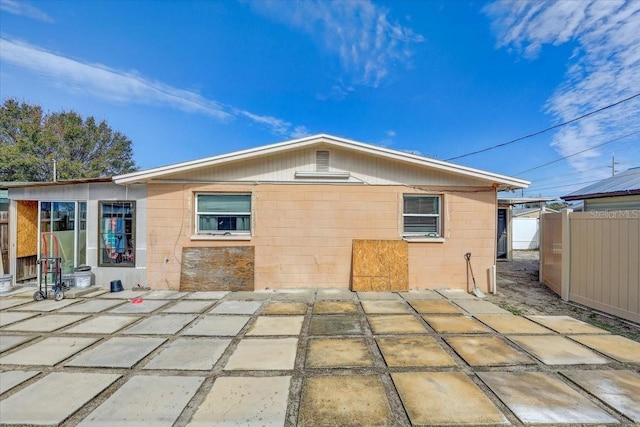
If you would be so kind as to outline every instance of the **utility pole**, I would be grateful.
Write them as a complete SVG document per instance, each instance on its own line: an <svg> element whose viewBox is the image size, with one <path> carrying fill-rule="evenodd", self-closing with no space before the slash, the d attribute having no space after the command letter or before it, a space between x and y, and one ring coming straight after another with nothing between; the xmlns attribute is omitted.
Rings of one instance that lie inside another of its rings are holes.
<svg viewBox="0 0 640 427"><path fill-rule="evenodd" d="M611 168L612 176L611 174L612 178L614 176L616 171L615 169L615 165L620 164L617 162L615 162L615 154L612 154L612 157L611 166L608 166Z"/></svg>
<svg viewBox="0 0 640 427"><path fill-rule="evenodd" d="M56 182L57 180L57 163L55 159L53 159L53 182Z"/></svg>

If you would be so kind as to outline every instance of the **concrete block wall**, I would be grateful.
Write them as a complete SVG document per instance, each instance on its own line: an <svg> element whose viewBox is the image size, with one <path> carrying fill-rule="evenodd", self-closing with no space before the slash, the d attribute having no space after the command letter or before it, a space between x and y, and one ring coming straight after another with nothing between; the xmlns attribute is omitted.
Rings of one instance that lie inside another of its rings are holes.
<svg viewBox="0 0 640 427"><path fill-rule="evenodd" d="M300 288L348 288L350 284L352 243L354 239L398 240L402 238L402 195L409 193L444 194L444 242L409 242L409 288L466 288L466 270L464 254L471 251L476 282L483 288L488 288L486 271L495 262L496 210L496 194L493 188L460 188L450 191L441 188L427 191L405 186L378 186L326 184L152 184L148 185L148 285L160 289L175 289L179 287L182 247L255 246L255 289ZM207 240L194 238L195 196L199 192L246 192L252 194L252 240L231 240L213 237Z"/></svg>

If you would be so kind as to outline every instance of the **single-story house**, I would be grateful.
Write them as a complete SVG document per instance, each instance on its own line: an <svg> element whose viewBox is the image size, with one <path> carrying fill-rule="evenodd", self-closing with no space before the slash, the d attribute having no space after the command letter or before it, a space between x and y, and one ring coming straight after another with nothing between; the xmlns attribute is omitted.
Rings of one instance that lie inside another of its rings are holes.
<svg viewBox="0 0 640 427"><path fill-rule="evenodd" d="M13 276L13 283L35 282L39 274L39 265L36 260L47 257L60 258L62 274L73 277L76 267L87 265L92 267L95 283L104 286L112 280L120 280L132 286L146 283L146 185L120 185L113 183L111 177L52 182L7 183L8 194L10 271Z"/></svg>
<svg viewBox="0 0 640 427"><path fill-rule="evenodd" d="M602 180L578 190L561 198L566 201L583 201L583 211L600 211L623 210L640 209L640 167L634 167L616 175Z"/></svg>
<svg viewBox="0 0 640 427"><path fill-rule="evenodd" d="M146 188L146 284L155 289L209 290L216 289L347 288L357 290L376 290L449 287L465 289L470 281L464 254L469 253L477 285L484 290L489 290L492 270L496 260L498 192L526 188L530 183L524 180L328 135L321 134L216 156L136 172L113 177L114 185L124 188Z"/></svg>

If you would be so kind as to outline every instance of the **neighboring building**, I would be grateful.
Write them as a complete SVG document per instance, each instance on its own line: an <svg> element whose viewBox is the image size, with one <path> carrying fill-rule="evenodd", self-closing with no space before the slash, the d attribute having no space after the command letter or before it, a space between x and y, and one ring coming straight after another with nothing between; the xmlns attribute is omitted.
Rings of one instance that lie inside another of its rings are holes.
<svg viewBox="0 0 640 427"><path fill-rule="evenodd" d="M79 265L90 265L95 276L95 284L108 287L110 280L120 280L129 287L146 283L146 185L115 185L110 178L97 178L55 182L25 183L6 184L8 189L10 228L9 236L10 262L14 283L35 281L38 276L37 259L44 257L61 257L62 273L70 276Z"/></svg>
<svg viewBox="0 0 640 427"><path fill-rule="evenodd" d="M538 249L539 245L539 217L541 213L547 210L545 203L555 199L540 197L535 198L527 197L498 197L498 203L497 258L500 260L512 260L512 250L529 250ZM516 208L513 206L524 206L534 203L540 204L539 208Z"/></svg>
<svg viewBox="0 0 640 427"><path fill-rule="evenodd" d="M512 214L514 219L518 218L539 219L543 213L557 213L558 211L554 209L551 209L545 206L530 208L514 208Z"/></svg>
<svg viewBox="0 0 640 427"><path fill-rule="evenodd" d="M350 288L362 260L378 272L364 273L363 282L378 290L384 290L392 270L406 275L407 288L466 288L469 279L464 254L469 252L478 287L488 291L491 269L496 260L496 219L498 191L527 188L529 182L519 179L326 135L318 135L237 152L116 176L112 181L121 186L146 186L147 202L147 285L155 289L267 289L290 288ZM380 242L381 246L355 246L354 241L371 240Z"/></svg>
<svg viewBox="0 0 640 427"><path fill-rule="evenodd" d="M583 211L602 211L619 210L640 209L640 167L635 167L617 175L607 178L562 197L566 201L583 201Z"/></svg>

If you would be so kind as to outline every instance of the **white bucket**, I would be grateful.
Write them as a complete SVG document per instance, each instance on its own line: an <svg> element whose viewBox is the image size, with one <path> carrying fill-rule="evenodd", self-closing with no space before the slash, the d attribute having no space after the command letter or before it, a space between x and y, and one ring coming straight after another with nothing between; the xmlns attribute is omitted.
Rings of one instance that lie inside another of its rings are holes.
<svg viewBox="0 0 640 427"><path fill-rule="evenodd" d="M78 288L86 288L91 286L92 273L89 269L89 271L77 271L74 273L75 279L75 287Z"/></svg>
<svg viewBox="0 0 640 427"><path fill-rule="evenodd" d="M2 274L4 275L0 275L0 293L4 293L9 292L12 290L12 275L10 274Z"/></svg>

